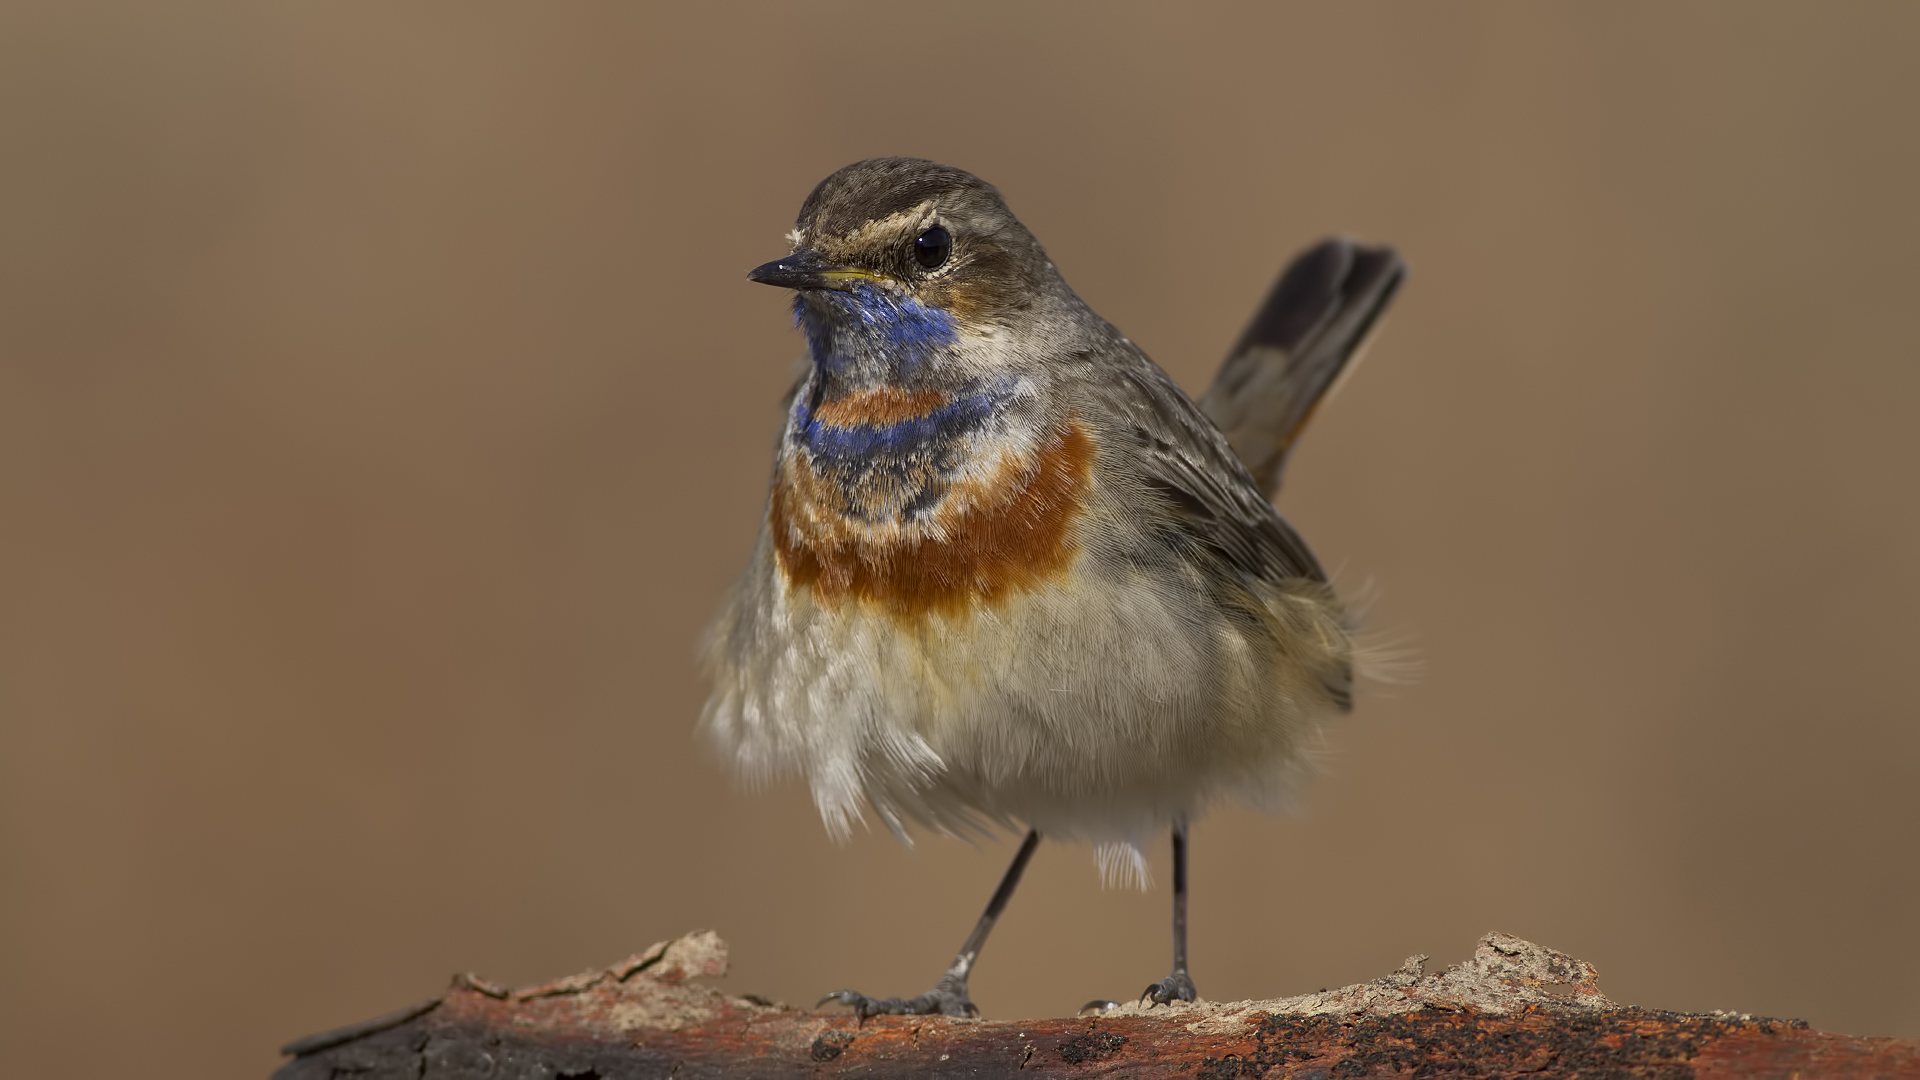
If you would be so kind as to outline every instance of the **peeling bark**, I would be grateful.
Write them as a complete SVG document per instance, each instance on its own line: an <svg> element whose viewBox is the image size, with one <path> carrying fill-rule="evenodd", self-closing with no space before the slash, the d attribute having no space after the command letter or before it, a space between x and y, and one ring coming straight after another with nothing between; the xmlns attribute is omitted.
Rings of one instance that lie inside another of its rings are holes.
<svg viewBox="0 0 1920 1080"><path fill-rule="evenodd" d="M1419 956L1383 979L1316 994L1269 1001L1119 1008L1097 1017L1004 1022L925 1017L875 1017L858 1026L850 1015L818 1013L727 995L689 980L726 973L726 945L707 931L657 945L612 967L512 991L463 974L445 995L368 1022L296 1041L275 1080L469 1080L625 1080L629 1078L794 1077L1190 1076L1207 1080L1396 1076L1417 1071L1423 1077L1656 1077L1859 1076L1920 1078L1920 1042L1849 1037L1810 1030L1804 1023L1734 1015L1689 1015L1618 1006L1599 991L1591 965L1510 936L1489 933L1470 961L1430 976Z"/></svg>

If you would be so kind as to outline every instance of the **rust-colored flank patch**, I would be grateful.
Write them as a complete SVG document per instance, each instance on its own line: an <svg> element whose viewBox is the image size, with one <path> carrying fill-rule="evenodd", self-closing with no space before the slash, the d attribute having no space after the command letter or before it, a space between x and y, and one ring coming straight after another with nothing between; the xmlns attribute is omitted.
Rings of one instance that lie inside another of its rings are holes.
<svg viewBox="0 0 1920 1080"><path fill-rule="evenodd" d="M899 539L876 540L846 528L828 529L795 510L786 483L775 483L768 515L776 556L791 586L811 588L821 602L831 605L850 600L874 603L903 620L930 613L963 615L976 603L991 603L1018 592L1034 589L1069 568L1079 549L1071 527L1089 487L1095 446L1091 435L1077 422L1069 422L1035 453L991 483L969 491L971 505L942 522L944 539L923 537L911 526L902 529Z"/></svg>

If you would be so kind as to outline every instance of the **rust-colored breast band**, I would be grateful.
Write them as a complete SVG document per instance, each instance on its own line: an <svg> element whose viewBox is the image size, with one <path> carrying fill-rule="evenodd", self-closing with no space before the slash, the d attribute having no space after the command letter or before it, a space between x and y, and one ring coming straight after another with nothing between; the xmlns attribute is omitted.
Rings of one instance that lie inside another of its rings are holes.
<svg viewBox="0 0 1920 1080"><path fill-rule="evenodd" d="M1079 553L1073 523L1082 511L1090 485L1095 448L1091 435L1078 422L1070 422L993 491L980 491L966 509L943 523L938 540L903 530L904 540L877 541L841 533L813 536L795 517L786 484L775 484L768 515L779 566L791 587L811 589L820 602L831 605L852 601L871 603L904 620L932 612L962 617L976 605L992 604L1017 593L1034 589L1066 571Z"/></svg>

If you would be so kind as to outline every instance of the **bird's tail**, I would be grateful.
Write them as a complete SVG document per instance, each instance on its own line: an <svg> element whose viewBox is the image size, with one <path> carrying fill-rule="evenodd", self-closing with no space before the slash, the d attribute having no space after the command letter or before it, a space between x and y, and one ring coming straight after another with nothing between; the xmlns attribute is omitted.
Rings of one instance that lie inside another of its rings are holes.
<svg viewBox="0 0 1920 1080"><path fill-rule="evenodd" d="M1351 367L1406 274L1406 266L1390 247L1366 247L1344 238L1332 238L1304 251L1286 268L1199 403L1270 498L1277 493L1290 449L1321 401L1328 397L1343 373Z"/></svg>

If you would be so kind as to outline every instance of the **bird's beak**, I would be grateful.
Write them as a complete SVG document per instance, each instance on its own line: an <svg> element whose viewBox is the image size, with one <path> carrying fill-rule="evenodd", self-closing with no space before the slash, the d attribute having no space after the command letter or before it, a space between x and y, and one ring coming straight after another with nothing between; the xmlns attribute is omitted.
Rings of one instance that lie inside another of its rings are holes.
<svg viewBox="0 0 1920 1080"><path fill-rule="evenodd" d="M832 265L810 250L802 249L782 259L764 264L751 270L747 276L751 281L791 289L824 289L847 290L860 281L879 281L881 276L873 272L855 267Z"/></svg>

